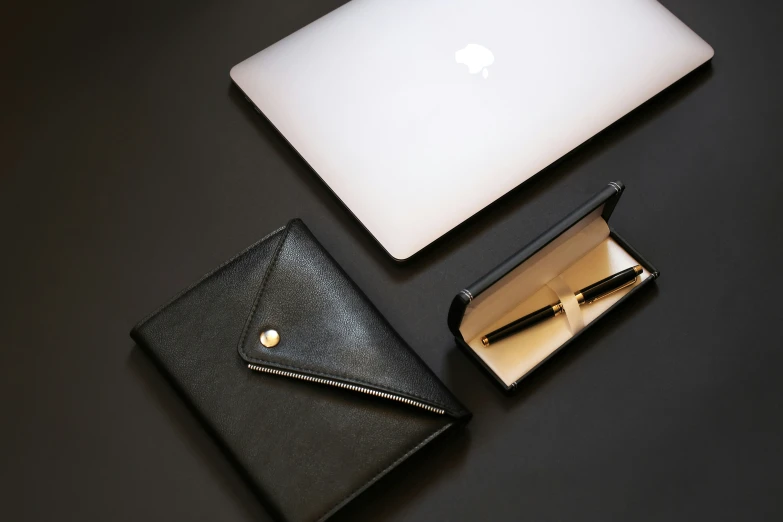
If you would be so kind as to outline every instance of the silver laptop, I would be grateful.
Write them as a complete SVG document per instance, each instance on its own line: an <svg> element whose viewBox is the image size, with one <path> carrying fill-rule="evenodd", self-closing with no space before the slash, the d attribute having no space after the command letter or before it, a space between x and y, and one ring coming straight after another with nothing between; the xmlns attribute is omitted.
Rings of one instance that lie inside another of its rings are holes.
<svg viewBox="0 0 783 522"><path fill-rule="evenodd" d="M284 136L393 258L401 260L409 257L714 56L712 48L655 0L353 0L232 68L231 79Z"/></svg>

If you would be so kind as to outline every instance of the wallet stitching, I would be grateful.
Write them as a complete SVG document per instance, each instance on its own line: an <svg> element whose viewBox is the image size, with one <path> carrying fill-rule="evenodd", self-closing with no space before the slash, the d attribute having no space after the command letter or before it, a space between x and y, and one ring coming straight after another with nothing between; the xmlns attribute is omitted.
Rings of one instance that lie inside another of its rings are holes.
<svg viewBox="0 0 783 522"><path fill-rule="evenodd" d="M455 424L452 422L441 428L424 439L411 449L365 483L348 494L316 520L320 521L324 520L333 514L336 510L340 509L343 505L362 492L367 488L424 446L433 440Z"/></svg>
<svg viewBox="0 0 783 522"><path fill-rule="evenodd" d="M251 356L245 350L245 346L250 327L255 316L270 275L276 264L290 231L291 225L295 220L292 220L286 227L286 233L281 239L273 258L265 273L252 310L245 325L238 348L240 353L245 359L253 362L270 364L276 367L292 370L307 372L313 375L348 381L369 386L373 388L396 393L401 395L419 399L428 404L439 407L453 416L457 416L447 406L437 401L404 391L393 388L380 386L376 384L346 376L335 374L319 372L311 369L281 364L264 359Z"/></svg>

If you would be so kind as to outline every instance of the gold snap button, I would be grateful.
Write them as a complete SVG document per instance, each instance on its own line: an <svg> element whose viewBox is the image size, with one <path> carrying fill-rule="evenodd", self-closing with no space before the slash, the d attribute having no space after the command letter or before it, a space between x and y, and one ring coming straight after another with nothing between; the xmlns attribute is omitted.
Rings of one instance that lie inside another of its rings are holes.
<svg viewBox="0 0 783 522"><path fill-rule="evenodd" d="M260 337L260 341L262 345L268 348L274 347L278 344L280 340L280 336L278 332L272 328L261 333Z"/></svg>

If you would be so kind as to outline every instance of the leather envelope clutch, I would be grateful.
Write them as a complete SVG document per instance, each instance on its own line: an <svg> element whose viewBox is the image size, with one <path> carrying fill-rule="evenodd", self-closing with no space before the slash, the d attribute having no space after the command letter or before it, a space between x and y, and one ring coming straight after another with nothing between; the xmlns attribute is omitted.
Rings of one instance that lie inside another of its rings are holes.
<svg viewBox="0 0 783 522"><path fill-rule="evenodd" d="M137 325L131 332L132 338L152 356L256 490L273 517L293 521L324 520L417 451L471 418L465 409L395 331L362 292L315 239L301 220L293 220L223 265Z"/></svg>

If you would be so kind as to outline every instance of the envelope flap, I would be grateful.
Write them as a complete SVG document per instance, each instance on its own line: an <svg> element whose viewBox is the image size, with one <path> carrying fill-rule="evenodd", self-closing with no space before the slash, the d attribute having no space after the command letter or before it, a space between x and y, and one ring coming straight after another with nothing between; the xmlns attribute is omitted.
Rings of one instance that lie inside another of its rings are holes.
<svg viewBox="0 0 783 522"><path fill-rule="evenodd" d="M247 320L238 348L239 354L247 363L298 375L329 380L344 384L349 389L353 386L399 396L443 410L451 416L460 417L469 415L420 358L408 346L349 277L320 245L301 220L293 220L287 226L259 287L255 302ZM260 334L274 330L279 338L278 344L265 346L260 339Z"/></svg>

